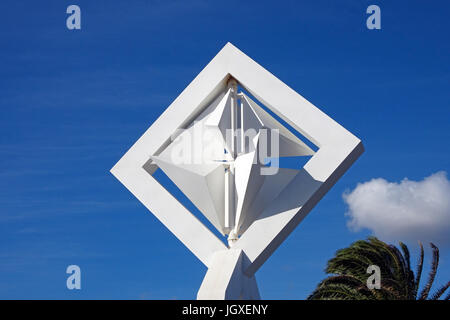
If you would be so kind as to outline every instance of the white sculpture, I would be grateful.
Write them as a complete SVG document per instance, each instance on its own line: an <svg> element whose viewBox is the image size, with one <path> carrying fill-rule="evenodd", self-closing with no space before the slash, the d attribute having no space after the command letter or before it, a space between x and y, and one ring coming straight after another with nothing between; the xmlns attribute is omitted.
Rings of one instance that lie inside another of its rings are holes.
<svg viewBox="0 0 450 320"><path fill-rule="evenodd" d="M197 295L197 299L260 299L254 274L290 233L363 151L361 141L232 45L228 43L119 161L111 171L144 205L209 268ZM159 168L168 176L222 235L228 235L227 244L219 239L151 176ZM305 166L294 169L281 168L265 163L285 156L312 156ZM238 85L255 97L267 108L318 147L317 153L243 92L238 92Z"/></svg>

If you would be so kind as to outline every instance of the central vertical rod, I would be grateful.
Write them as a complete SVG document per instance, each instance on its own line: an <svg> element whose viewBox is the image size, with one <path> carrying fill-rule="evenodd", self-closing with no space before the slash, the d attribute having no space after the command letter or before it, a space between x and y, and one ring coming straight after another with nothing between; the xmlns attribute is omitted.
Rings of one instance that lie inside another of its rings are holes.
<svg viewBox="0 0 450 320"><path fill-rule="evenodd" d="M235 79L231 78L228 82L228 86L231 91L231 132L232 130L231 150L233 158L235 159L238 153L237 146L236 131L237 133L237 98L238 100L237 93L237 83Z"/></svg>
<svg viewBox="0 0 450 320"><path fill-rule="evenodd" d="M236 239L236 237L233 231L235 219L236 202L235 195L235 173L234 162L231 162L226 170L225 177L226 182L225 187L225 224L225 228L229 233L228 242L230 247L232 246ZM236 159L238 153L237 146L236 131L237 133L237 83L235 79L231 78L228 82L228 87L231 91L231 103L230 107L231 123L231 137L228 135L231 139L230 144L231 149L230 151L233 159Z"/></svg>
<svg viewBox="0 0 450 320"><path fill-rule="evenodd" d="M245 116L244 115L244 107L242 95L242 92L238 94L240 101L240 132L239 130L240 136L240 152L243 153L247 152L245 144L245 139L244 120Z"/></svg>

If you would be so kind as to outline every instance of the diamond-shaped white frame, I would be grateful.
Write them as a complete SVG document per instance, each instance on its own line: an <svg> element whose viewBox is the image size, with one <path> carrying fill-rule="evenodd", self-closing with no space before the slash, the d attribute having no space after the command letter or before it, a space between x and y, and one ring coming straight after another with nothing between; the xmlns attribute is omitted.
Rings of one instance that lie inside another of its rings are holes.
<svg viewBox="0 0 450 320"><path fill-rule="evenodd" d="M150 175L158 168L149 161L150 157L168 145L172 134L194 119L217 94L226 88L227 80L232 77L249 92L274 113L320 148L290 184L246 231L234 245L233 249L240 249L248 258L243 270L250 278L362 153L364 149L360 140L230 43L227 43L222 49L115 165L111 170L112 174L135 196L188 248L208 267L210 267L214 253L229 248L220 240L158 182Z"/></svg>

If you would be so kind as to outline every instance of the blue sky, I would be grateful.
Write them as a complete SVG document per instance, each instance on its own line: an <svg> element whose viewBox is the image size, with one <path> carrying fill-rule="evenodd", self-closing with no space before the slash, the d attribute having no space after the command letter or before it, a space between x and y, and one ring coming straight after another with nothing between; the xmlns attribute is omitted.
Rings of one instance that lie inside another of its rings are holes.
<svg viewBox="0 0 450 320"><path fill-rule="evenodd" d="M0 299L193 299L207 269L109 173L111 167L228 41L232 43L364 141L366 152L333 188L258 272L257 277L262 297L268 299L304 299L325 276L323 269L336 250L371 234L370 229L352 233L347 227L346 206L341 195L361 182L380 177L389 181L420 180L438 171L450 171L450 150L449 107L450 54L448 14L450 7L449 1L226 1L75 1L17 1L0 2L0 165ZM67 291L65 269L70 264L80 265L82 272L82 290ZM381 6L382 29L375 31L365 28L366 9L371 3ZM66 28L66 7L78 3L82 13L82 30L70 31ZM442 245L437 285L450 279L450 246ZM414 252L417 248L414 243L409 243Z"/></svg>

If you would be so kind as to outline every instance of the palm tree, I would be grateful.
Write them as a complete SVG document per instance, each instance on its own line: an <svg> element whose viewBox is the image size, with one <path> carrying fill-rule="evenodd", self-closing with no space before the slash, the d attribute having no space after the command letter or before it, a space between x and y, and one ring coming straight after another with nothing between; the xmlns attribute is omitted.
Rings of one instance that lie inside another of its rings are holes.
<svg viewBox="0 0 450 320"><path fill-rule="evenodd" d="M335 257L328 261L326 272L332 275L322 281L308 298L312 300L424 300L429 299L438 300L450 286L450 281L429 297L430 290L435 278L439 261L439 250L434 244L430 243L433 253L433 259L427 282L419 293L419 286L423 267L424 251L420 242L420 254L415 276L411 268L409 251L406 245L400 242L401 251L396 247L388 244L374 237L370 237L366 240L356 241L348 247L337 251ZM381 277L381 289L369 289L367 285L368 274L367 269L371 264L380 267ZM449 293L443 300L449 300Z"/></svg>

